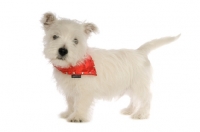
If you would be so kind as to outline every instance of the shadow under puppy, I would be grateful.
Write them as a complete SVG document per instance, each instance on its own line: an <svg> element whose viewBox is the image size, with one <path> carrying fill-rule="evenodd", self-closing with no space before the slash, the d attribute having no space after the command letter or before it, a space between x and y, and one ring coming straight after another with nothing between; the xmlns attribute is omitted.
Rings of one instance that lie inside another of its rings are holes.
<svg viewBox="0 0 200 132"><path fill-rule="evenodd" d="M87 40L91 33L97 33L98 29L96 25L92 23L83 23L78 21L66 19L58 19L53 13L45 13L41 21L43 25L45 33L44 40L44 56L53 64L54 70L54 74L58 87L66 97L68 107L67 111L61 113L61 117L65 118L71 122L82 122L89 121L90 109L94 99L111 99L116 97L120 97L125 94L130 97L130 102L129 106L121 111L124 114L129 115L133 118L138 119L145 119L149 117L150 106L151 98L150 85L152 73L150 63L147 56L151 51L163 45L170 43L177 39L180 35L173 37L166 37L153 40L144 44L136 50L128 49L112 50L108 50L88 47Z"/></svg>

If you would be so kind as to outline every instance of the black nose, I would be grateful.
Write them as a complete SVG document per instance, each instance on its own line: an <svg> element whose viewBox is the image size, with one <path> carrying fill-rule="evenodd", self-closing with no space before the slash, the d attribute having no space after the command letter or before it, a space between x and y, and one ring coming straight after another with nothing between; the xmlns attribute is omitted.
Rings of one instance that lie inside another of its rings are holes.
<svg viewBox="0 0 200 132"><path fill-rule="evenodd" d="M64 48L59 48L59 50L58 51L61 56L63 56L67 54L68 52L68 50Z"/></svg>

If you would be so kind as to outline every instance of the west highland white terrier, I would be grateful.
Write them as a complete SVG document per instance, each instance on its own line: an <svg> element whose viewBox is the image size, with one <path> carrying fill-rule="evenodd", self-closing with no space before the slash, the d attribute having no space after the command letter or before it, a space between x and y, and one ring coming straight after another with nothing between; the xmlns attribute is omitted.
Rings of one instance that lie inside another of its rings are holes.
<svg viewBox="0 0 200 132"><path fill-rule="evenodd" d="M53 14L49 12L45 13L41 21L45 32L44 41L44 56L52 63L54 70L54 75L58 86L63 94L65 95L68 106L67 111L63 112L60 116L67 119L70 122L84 122L89 121L90 108L95 99L101 99L110 100L113 98L118 98L125 94L130 97L130 102L129 106L121 111L121 113L128 115L135 119L145 119L149 117L150 106L151 98L150 85L152 74L151 65L147 56L152 50L176 40L180 35L173 37L166 37L153 40L144 44L135 50L128 49L112 50L108 50L88 47L87 40L91 33L97 33L98 29L95 24L76 21L62 18L59 19Z"/></svg>

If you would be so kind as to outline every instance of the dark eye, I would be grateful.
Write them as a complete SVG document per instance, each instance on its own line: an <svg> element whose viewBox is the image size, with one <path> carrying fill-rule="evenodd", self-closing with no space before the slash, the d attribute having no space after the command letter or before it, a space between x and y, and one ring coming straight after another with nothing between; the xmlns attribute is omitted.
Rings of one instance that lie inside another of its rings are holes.
<svg viewBox="0 0 200 132"><path fill-rule="evenodd" d="M60 37L56 35L53 35L53 39L55 40Z"/></svg>
<svg viewBox="0 0 200 132"><path fill-rule="evenodd" d="M76 44L78 44L78 39L76 38L74 38L73 42Z"/></svg>

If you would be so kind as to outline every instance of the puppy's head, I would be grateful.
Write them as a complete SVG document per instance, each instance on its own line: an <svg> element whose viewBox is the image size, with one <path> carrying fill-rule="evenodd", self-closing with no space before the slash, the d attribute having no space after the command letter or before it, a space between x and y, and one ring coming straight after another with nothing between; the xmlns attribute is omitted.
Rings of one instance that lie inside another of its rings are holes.
<svg viewBox="0 0 200 132"><path fill-rule="evenodd" d="M94 24L90 23L82 23L80 22L67 19L57 19L55 15L51 13L45 13L41 21L42 24L45 32L44 41L44 51L43 51L46 58L50 60L50 62L54 65L63 67L67 67L71 65L73 66L77 64L79 62L83 60L87 53L87 40L90 35L92 32L94 33L98 32L98 29Z"/></svg>

